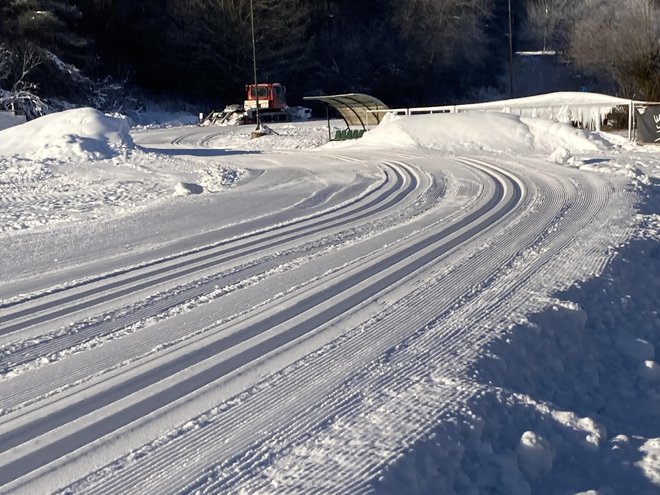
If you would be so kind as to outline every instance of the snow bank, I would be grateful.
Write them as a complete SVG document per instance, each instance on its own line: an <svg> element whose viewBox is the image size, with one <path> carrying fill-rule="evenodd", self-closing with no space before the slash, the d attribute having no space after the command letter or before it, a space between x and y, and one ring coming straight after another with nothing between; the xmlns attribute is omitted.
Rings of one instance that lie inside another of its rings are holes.
<svg viewBox="0 0 660 495"><path fill-rule="evenodd" d="M660 375L655 351L660 341L656 300L659 284L657 274L658 258L657 239L634 240L623 248L601 276L577 285L561 293L562 301L556 300L554 306L535 315L500 341L493 343L481 362L473 365L480 380L496 387L501 396L487 400L478 399L470 405L473 411L481 411L484 422L482 434L499 454L515 447L519 469L524 473L533 493L592 493L596 494L657 493L660 485L660 441L658 434ZM628 435L632 424L635 435ZM634 464L638 470L628 470Z"/></svg>
<svg viewBox="0 0 660 495"><path fill-rule="evenodd" d="M37 159L74 160L94 160L111 158L135 146L129 134L129 128L127 120L104 115L101 111L90 108L81 108L47 115L26 123L0 132L0 156L9 157L13 156Z"/></svg>
<svg viewBox="0 0 660 495"><path fill-rule="evenodd" d="M457 152L528 152L552 153L560 147L570 152L593 151L607 148L605 142L582 130L554 121L494 112L465 112L467 113L422 115L406 117L396 116L388 117L375 129L366 134L361 141L365 144L381 147L410 147L419 146L450 153Z"/></svg>
<svg viewBox="0 0 660 495"><path fill-rule="evenodd" d="M193 183L181 182L177 182L174 189L174 195L181 196L185 196L193 194L201 194L203 191L203 187L197 184Z"/></svg>
<svg viewBox="0 0 660 495"><path fill-rule="evenodd" d="M519 465L521 469L529 478L536 479L542 475L550 472L554 461L555 453L553 446L546 439L531 431L526 431L522 436L516 450Z"/></svg>

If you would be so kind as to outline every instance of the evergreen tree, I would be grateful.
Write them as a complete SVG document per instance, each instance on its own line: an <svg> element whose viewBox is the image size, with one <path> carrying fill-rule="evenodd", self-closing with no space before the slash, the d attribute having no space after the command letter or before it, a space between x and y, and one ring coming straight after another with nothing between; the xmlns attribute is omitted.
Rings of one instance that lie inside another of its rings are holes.
<svg viewBox="0 0 660 495"><path fill-rule="evenodd" d="M73 97L88 90L88 81L79 71L76 65L85 65L91 61L87 51L88 45L86 40L75 33L75 26L83 17L74 2L58 0L4 0L0 7L0 40L5 48L5 65L9 67L5 72L4 81L0 81L14 91L25 90L38 91L43 95L53 95Z"/></svg>

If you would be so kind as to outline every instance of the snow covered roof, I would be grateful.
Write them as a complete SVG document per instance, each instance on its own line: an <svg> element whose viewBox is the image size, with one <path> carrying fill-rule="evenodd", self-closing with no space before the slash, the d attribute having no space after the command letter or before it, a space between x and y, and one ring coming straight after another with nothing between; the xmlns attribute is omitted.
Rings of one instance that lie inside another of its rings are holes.
<svg viewBox="0 0 660 495"><path fill-rule="evenodd" d="M372 96L359 93L350 93L346 94L321 96L312 96L304 97L305 100L311 100L322 101L336 109L345 121L348 126L360 126L363 128L373 125L378 125L386 113L374 113L373 110L386 110L389 108L383 102Z"/></svg>

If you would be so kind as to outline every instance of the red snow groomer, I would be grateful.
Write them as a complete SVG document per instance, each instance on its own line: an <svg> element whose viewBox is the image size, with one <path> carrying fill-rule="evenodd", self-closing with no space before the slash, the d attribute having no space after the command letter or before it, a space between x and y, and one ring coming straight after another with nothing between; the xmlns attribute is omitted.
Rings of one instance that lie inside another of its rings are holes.
<svg viewBox="0 0 660 495"><path fill-rule="evenodd" d="M286 102L286 87L280 83L260 83L258 84L246 84L245 89L246 96L243 105L237 104L229 105L221 112L212 112L199 124L204 125L216 124L221 125L232 125L257 123L257 103L259 108L259 122L285 122L305 120L311 118L311 109L304 107L289 107Z"/></svg>
<svg viewBox="0 0 660 495"><path fill-rule="evenodd" d="M287 111L288 107L286 101L285 95L286 91L285 87L279 83L259 83L258 85L252 84L246 85L246 98L243 106L248 122L246 123L255 123L257 104L259 109L259 117L262 122L280 122L291 121L292 117Z"/></svg>

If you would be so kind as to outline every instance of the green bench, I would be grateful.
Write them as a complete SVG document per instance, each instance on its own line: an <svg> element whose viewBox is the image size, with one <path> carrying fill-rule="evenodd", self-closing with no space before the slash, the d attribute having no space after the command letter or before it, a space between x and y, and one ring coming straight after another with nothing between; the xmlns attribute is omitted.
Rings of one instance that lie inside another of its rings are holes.
<svg viewBox="0 0 660 495"><path fill-rule="evenodd" d="M337 130L334 137L333 141L342 141L346 140L359 139L364 135L365 131L364 129L357 129L353 130L349 128L350 129Z"/></svg>

